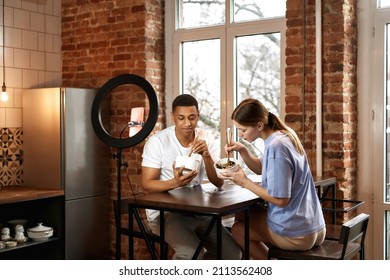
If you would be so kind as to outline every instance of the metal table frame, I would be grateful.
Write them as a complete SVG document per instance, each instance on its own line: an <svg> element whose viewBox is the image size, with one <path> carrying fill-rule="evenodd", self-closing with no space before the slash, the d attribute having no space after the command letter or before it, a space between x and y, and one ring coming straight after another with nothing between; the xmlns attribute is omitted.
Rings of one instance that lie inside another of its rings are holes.
<svg viewBox="0 0 390 280"><path fill-rule="evenodd" d="M336 217L337 213L346 213L350 212L365 203L364 201L354 200L336 199L336 187L337 181L335 177L326 178L316 177L314 179L317 190L318 196L321 202L331 202L331 207L322 207L322 210L325 211L332 212L332 224L336 224ZM347 207L338 208L336 203L351 204ZM331 193L330 199L328 196L329 190Z"/></svg>
<svg viewBox="0 0 390 280"><path fill-rule="evenodd" d="M245 245L243 259L249 259L249 210L251 206L257 204L261 199L254 195L250 198L244 199L236 205L230 205L227 209L209 206L212 208L204 210L200 206L198 211L196 206L190 207L190 208L175 204L174 202L166 203L159 201L149 200L151 201L144 201L151 195L142 195L134 199L130 198L127 198L129 219L129 247L133 247L134 241L134 226L133 217L135 217L137 223L143 234L143 238L147 243L150 242L150 236L146 232L145 226L139 217L137 217L137 210L141 208L155 209L160 211L160 234L159 239L161 254L161 259L167 259L168 248L164 238L164 233L165 227L164 222L164 214L166 211L197 215L210 216L211 220L209 225L200 242L194 254L192 259L197 259L198 256L214 225L216 225L217 243L217 258L221 260L222 254L222 217L240 212L244 212L245 230ZM152 252L153 248L147 245L152 258L157 258L155 252ZM129 254L129 258L133 260L133 249ZM244 190L249 192L249 191L242 188Z"/></svg>

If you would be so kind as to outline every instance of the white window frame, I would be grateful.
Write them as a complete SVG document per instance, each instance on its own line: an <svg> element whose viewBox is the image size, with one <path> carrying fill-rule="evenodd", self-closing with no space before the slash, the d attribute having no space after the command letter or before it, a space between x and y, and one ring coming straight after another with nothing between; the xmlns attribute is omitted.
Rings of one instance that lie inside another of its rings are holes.
<svg viewBox="0 0 390 280"><path fill-rule="evenodd" d="M181 86L180 84L180 55L176 55L180 50L180 46L182 42L202 39L212 39L219 38L221 41L221 104L221 131L225 131L228 126L232 126L230 116L236 104L234 104L235 85L234 83L235 71L233 55L234 49L234 38L238 36L266 33L280 32L281 38L280 66L281 69L280 78L281 76L280 117L284 118L285 112L285 42L286 18L265 19L256 23L252 22L243 22L231 24L230 15L231 11L228 0L226 6L226 24L222 26L218 25L212 27L176 30L175 12L176 6L176 0L166 1L165 10L165 29L166 51L166 105L167 127L173 124L170 116L172 100L180 93ZM225 133L221 133L221 142L225 141ZM224 42L230 42L225 44Z"/></svg>
<svg viewBox="0 0 390 280"><path fill-rule="evenodd" d="M385 117L384 106L385 102L383 94L385 89L384 56L385 47L384 42L384 29L385 23L390 23L390 9L383 9L377 10L376 5L376 0L358 1L358 73L358 140L358 196L359 200L365 201L365 204L359 208L359 212L365 212L371 215L369 226L366 237L365 248L366 259L383 260L385 255L385 210L390 211L390 204L385 204L385 194L384 190L385 178L385 164L384 160L385 146L384 129L385 131Z"/></svg>

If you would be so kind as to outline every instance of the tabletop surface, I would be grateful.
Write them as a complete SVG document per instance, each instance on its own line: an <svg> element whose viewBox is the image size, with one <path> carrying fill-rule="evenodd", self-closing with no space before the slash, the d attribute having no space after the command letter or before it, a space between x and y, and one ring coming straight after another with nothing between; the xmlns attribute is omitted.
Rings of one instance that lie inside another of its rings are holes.
<svg viewBox="0 0 390 280"><path fill-rule="evenodd" d="M216 188L212 183L206 183L196 187L182 187L166 192L147 194L143 194L138 196L125 198L122 201L122 207L127 207L128 204L144 208L168 210L178 210L183 211L205 213L225 214L257 203L263 201L257 195L250 191L229 181L226 181L221 189ZM336 181L334 177L330 178L314 177L316 187L317 186L332 184ZM252 181L261 182L261 176L256 175L250 178Z"/></svg>
<svg viewBox="0 0 390 280"><path fill-rule="evenodd" d="M188 211L192 213L196 212L201 213L212 213L224 215L236 210L255 204L260 201L260 198L252 192L240 186L225 182L222 188L220 190L210 183L209 183L196 187L184 187L175 189L168 192L155 193L126 198L123 203L129 204L133 206L137 206L155 209Z"/></svg>

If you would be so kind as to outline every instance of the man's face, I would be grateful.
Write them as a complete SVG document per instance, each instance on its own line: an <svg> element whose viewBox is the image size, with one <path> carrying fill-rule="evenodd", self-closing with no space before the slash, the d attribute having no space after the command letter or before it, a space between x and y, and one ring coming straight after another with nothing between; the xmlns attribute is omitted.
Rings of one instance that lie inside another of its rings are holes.
<svg viewBox="0 0 390 280"><path fill-rule="evenodd" d="M199 113L196 108L195 106L179 106L175 108L175 111L171 113L171 117L176 126L176 132L180 134L185 137L187 137L193 135L193 132L196 127L199 117Z"/></svg>

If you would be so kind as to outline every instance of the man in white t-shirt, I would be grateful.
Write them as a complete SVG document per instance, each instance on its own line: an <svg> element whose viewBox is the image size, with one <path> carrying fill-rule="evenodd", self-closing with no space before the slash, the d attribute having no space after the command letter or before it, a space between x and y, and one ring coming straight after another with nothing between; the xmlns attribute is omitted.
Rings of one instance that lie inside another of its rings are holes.
<svg viewBox="0 0 390 280"><path fill-rule="evenodd" d="M172 104L171 117L175 125L167 128L151 136L144 147L142 165L142 187L145 192L150 193L169 191L179 187L193 187L199 185L205 177L217 187L221 187L224 181L217 176L213 163L219 158L219 150L212 135L196 128L199 117L198 102L194 97L188 94L184 94L176 97ZM200 241L199 237L203 235L206 230L211 218L207 216L192 215L168 212L164 214L165 222L165 240L175 252L173 259L191 259ZM222 254L222 259L241 259L241 251L229 232L223 227L222 236L223 247ZM183 174L183 167L175 169L174 162L177 156L190 154L191 148L193 157L198 157L201 162L199 172L193 171L187 174ZM208 258L215 258L216 244L216 228L215 225L204 246L208 253ZM159 236L159 211L147 209L147 215L152 231ZM198 258L203 259L203 251Z"/></svg>

